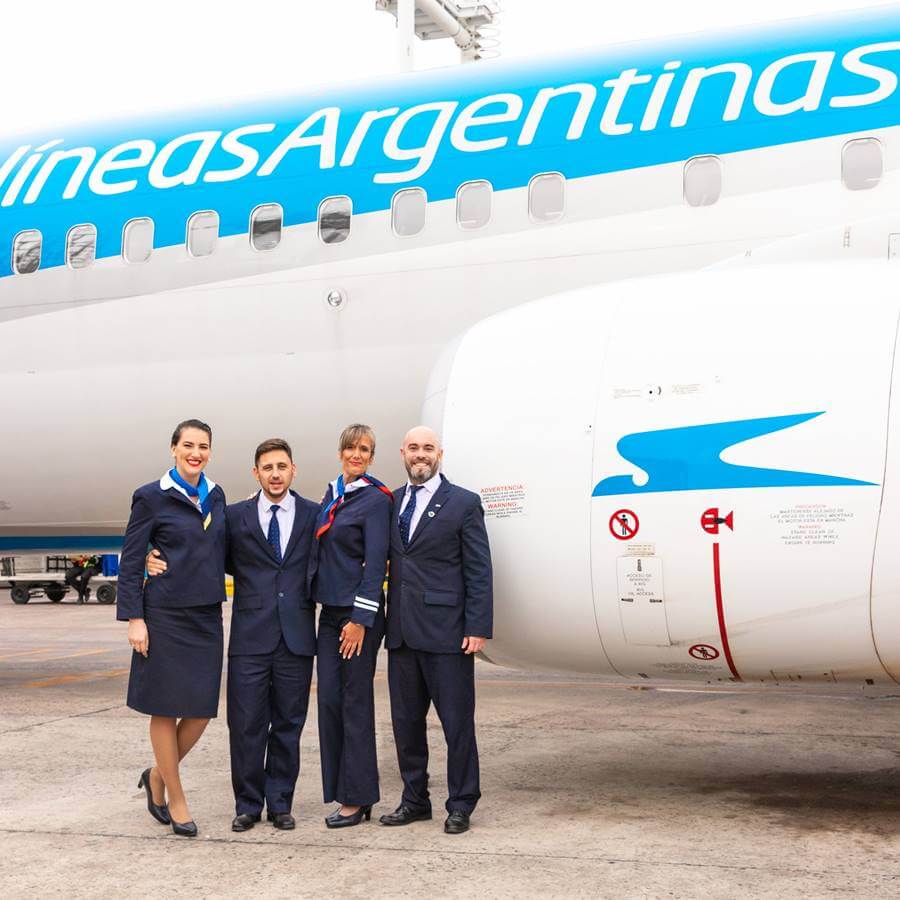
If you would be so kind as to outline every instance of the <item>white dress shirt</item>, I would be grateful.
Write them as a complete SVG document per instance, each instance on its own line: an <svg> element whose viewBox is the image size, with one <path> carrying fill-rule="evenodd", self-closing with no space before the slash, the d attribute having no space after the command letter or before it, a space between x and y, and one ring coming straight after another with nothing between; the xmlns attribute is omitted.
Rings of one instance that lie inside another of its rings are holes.
<svg viewBox="0 0 900 900"><path fill-rule="evenodd" d="M441 477L439 471L430 479L420 486L420 490L416 494L416 505L410 522L409 535L411 539L420 520L422 515L430 503L441 482ZM408 504L411 493L412 484L408 482L404 496L398 513L398 517L402 514Z"/></svg>
<svg viewBox="0 0 900 900"><path fill-rule="evenodd" d="M295 513L295 498L289 491L278 503L279 508L276 514L280 532L281 558L284 558L294 523ZM264 492L260 491L258 501L258 519L264 538L268 540L268 533L272 515L271 508L274 502L267 498Z"/></svg>

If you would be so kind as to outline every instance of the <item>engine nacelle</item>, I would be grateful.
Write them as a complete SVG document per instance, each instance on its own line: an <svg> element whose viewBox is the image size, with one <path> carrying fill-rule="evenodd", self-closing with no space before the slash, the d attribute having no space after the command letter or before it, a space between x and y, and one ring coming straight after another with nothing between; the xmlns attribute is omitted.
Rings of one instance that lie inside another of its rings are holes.
<svg viewBox="0 0 900 900"><path fill-rule="evenodd" d="M424 415L443 430L447 476L482 494L495 563L495 637L487 652L494 662L558 670L703 680L890 681L900 679L900 449L898 390L891 391L897 335L900 270L890 262L834 265L813 264L705 273L590 288L529 304L479 323L448 349L433 375Z"/></svg>

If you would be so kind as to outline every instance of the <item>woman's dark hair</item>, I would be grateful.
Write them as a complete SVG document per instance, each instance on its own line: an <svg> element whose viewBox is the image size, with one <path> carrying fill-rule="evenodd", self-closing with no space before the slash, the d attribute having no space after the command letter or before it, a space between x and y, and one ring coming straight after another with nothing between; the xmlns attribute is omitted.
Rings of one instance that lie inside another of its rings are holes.
<svg viewBox="0 0 900 900"><path fill-rule="evenodd" d="M286 440L278 438L273 438L262 442L256 449L254 461L254 465L257 466L262 455L275 451L282 451L286 453L289 459L293 462L291 448Z"/></svg>
<svg viewBox="0 0 900 900"><path fill-rule="evenodd" d="M188 419L178 424L173 433L171 443L171 447L177 445L180 440L183 430L187 428L192 428L203 431L207 434L211 446L212 442L212 432L210 426L203 422L197 419Z"/></svg>

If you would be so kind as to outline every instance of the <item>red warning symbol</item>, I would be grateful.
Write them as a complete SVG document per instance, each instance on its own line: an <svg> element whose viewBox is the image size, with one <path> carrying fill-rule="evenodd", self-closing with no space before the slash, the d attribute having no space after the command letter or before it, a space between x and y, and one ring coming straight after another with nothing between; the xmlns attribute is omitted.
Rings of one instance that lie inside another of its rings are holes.
<svg viewBox="0 0 900 900"><path fill-rule="evenodd" d="M720 530L720 526L724 525L733 531L734 529L734 515L733 511L722 517L718 508L710 508L702 514L700 522L702 529L707 533L713 535L718 535Z"/></svg>
<svg viewBox="0 0 900 900"><path fill-rule="evenodd" d="M696 659L706 661L711 661L717 659L720 654L718 649L710 645L702 644L692 646L689 650L689 654Z"/></svg>
<svg viewBox="0 0 900 900"><path fill-rule="evenodd" d="M615 512L611 517L609 521L609 528L612 535L617 539L623 541L631 540L637 535L639 528L639 519L634 511L627 509L622 509Z"/></svg>

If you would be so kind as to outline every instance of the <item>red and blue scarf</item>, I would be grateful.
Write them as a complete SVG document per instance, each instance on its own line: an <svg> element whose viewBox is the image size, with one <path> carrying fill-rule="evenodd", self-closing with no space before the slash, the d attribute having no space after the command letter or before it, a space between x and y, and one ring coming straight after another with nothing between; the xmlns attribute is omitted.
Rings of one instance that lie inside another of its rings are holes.
<svg viewBox="0 0 900 900"><path fill-rule="evenodd" d="M319 539L326 533L333 523L337 511L344 503L347 495L359 489L372 486L383 492L393 501L393 494L387 486L372 476L367 474L362 476L351 483L345 486L342 473L331 485L333 497L329 504L321 511L316 532L316 538Z"/></svg>

